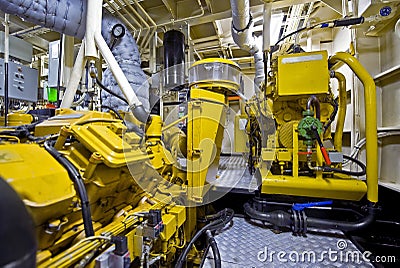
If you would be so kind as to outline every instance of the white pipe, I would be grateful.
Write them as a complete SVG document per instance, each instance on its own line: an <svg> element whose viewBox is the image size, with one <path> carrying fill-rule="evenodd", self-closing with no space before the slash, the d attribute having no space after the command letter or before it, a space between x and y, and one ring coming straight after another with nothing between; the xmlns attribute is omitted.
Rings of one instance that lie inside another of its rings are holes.
<svg viewBox="0 0 400 268"><path fill-rule="evenodd" d="M231 3L232 13L232 20L233 26L236 30L241 31L247 29L250 21L250 7L249 0L231 0L230 3Z"/></svg>
<svg viewBox="0 0 400 268"><path fill-rule="evenodd" d="M149 37L145 43L144 41L143 47L145 48L149 44L150 40L155 32L156 32L157 28L157 24L155 22L145 9L141 6L137 0L134 1L134 2L136 5L147 18L153 26L151 27L153 28L151 32ZM203 9L203 13L204 15L204 11Z"/></svg>
<svg viewBox="0 0 400 268"><path fill-rule="evenodd" d="M270 39L271 33L271 27L272 7L272 3L265 3L264 6L263 25L263 50L264 52L269 51L271 43Z"/></svg>
<svg viewBox="0 0 400 268"><path fill-rule="evenodd" d="M232 28L231 30L233 39L238 46L242 49L249 52L254 56L255 62L255 72L254 85L255 93L257 92L262 82L265 78L264 70L263 55L261 45L258 45L253 34L253 23L250 12L250 7L249 0L230 0L232 11Z"/></svg>
<svg viewBox="0 0 400 268"><path fill-rule="evenodd" d="M263 53L261 49L258 49L256 53L254 53L255 69L255 75L254 82L255 92L257 92L260 90L260 86L261 84L264 80L265 79L264 68Z"/></svg>
<svg viewBox="0 0 400 268"><path fill-rule="evenodd" d="M94 59L98 58L97 50L95 43L95 36L96 32L100 31L101 27L102 5L102 0L88 0L87 7L86 21L85 48L85 57L93 58Z"/></svg>
<svg viewBox="0 0 400 268"><path fill-rule="evenodd" d="M129 106L135 107L143 105L142 104L137 97L130 84L112 53L100 32L96 32L95 36L95 41L100 52L103 56L108 65L112 72L121 90L125 96L128 102Z"/></svg>
<svg viewBox="0 0 400 268"><path fill-rule="evenodd" d="M86 62L85 55L85 40L83 40L74 64L70 78L64 95L61 103L60 108L70 108L73 102L75 94L79 85L82 75L82 70L84 69Z"/></svg>
<svg viewBox="0 0 400 268"><path fill-rule="evenodd" d="M128 80L119 65L107 44L99 30L94 36L96 44L100 52L103 56L120 88L125 97L134 116L141 122L146 123L148 119L148 114L132 88ZM147 90L147 88L143 88L143 90Z"/></svg>

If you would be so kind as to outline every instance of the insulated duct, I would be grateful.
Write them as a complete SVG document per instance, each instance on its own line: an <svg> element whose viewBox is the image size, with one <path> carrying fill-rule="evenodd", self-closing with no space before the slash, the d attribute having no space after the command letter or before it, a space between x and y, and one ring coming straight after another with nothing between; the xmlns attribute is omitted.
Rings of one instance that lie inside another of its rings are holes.
<svg viewBox="0 0 400 268"><path fill-rule="evenodd" d="M250 11L250 7L249 0L230 0L232 12L232 35L233 39L238 46L243 50L247 51L254 56L255 64L255 72L256 70L254 81L256 90L260 88L262 82L265 78L264 72L263 53L262 48L258 44L253 34L253 22L252 17Z"/></svg>
<svg viewBox="0 0 400 268"><path fill-rule="evenodd" d="M86 23L87 0L29 0L25 1L15 0L0 0L0 10L6 13L15 15L29 22L46 27L52 30L81 39L85 36ZM112 52L138 98L142 102L143 106L146 111L150 111L148 84L146 76L140 67L141 62L140 55L137 45L133 37L127 29L126 34L118 40L112 48ZM107 12L103 12L102 35L109 46L113 42L111 32L114 25L119 23L125 25ZM115 93L123 97L123 95L115 79L108 68L103 75L103 84ZM103 100L103 104L112 108L126 110L128 106L123 102L117 98L107 93L102 93Z"/></svg>

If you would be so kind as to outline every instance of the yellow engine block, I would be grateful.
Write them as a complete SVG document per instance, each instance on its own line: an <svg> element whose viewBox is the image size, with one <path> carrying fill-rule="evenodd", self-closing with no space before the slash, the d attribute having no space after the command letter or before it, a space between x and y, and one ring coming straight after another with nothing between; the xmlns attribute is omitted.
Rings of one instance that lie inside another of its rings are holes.
<svg viewBox="0 0 400 268"><path fill-rule="evenodd" d="M185 241L183 227L186 220L186 208L162 202L167 196L156 192L151 196L140 188L140 181L149 180L159 175L152 166L161 158L149 149L142 145L141 138L134 132L127 132L126 126L119 120L114 118L112 114L95 112L77 112L66 109L58 111L56 116L36 126L36 132L44 136L60 132L54 146L81 174L90 203L91 217L95 236L110 236L126 235L131 260L141 257L146 247L146 220L142 214L151 210L160 210L164 227L156 244L151 246L151 252L156 256L161 256L167 267L177 247L182 247ZM85 257L92 262L90 255L94 248L101 248L107 240L101 239L85 240L82 221L82 205L78 191L65 167L56 160L42 145L35 143L17 143L13 140L0 146L0 176L5 178L24 202L34 220L38 242L37 265L45 267L68 267Z"/></svg>

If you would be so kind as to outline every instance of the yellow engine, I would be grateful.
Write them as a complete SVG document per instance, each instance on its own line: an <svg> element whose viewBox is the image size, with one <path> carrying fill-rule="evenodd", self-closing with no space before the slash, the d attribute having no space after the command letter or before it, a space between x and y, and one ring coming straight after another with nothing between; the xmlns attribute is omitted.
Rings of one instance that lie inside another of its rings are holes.
<svg viewBox="0 0 400 268"><path fill-rule="evenodd" d="M164 200L168 195L156 192L152 195L143 191L139 186L143 180L150 181L160 176L151 165L155 155L149 149L151 143L146 145L138 134L128 131L126 126L111 114L96 112L76 112L66 109L58 110L57 116L35 126L35 132L44 138L33 141L32 137L26 141L19 142L9 136L8 141L0 145L0 173L19 195L33 217L38 243L37 265L45 267L68 267L78 262L82 267L93 260L94 250L100 248L113 237L123 236L127 238L125 242L129 254L120 258L141 258L146 250L163 261L167 267L177 248L182 247L185 239L183 225L186 220L186 209ZM154 245L147 245L146 239L154 239L159 238ZM97 258L96 263L102 262ZM112 262L107 263L112 266Z"/></svg>
<svg viewBox="0 0 400 268"><path fill-rule="evenodd" d="M209 198L203 199L211 187L209 182L214 180L218 166L226 104L225 92L239 88L239 83L217 78L206 84L200 77L192 81L191 100L188 104L188 137L172 124L165 127L159 115L151 115L146 124L141 124L129 113L124 114L125 120L121 121L112 113L75 111L68 109L58 109L55 116L38 124L21 125L0 130L0 174L19 195L33 218L37 239L37 266L42 267L84 267L88 265L99 267L127 267L122 264L133 263L145 265L157 264L163 267L182 267L187 260L198 266L205 248L193 246L196 231L203 233L207 230L218 230L233 218L233 210L225 210L207 219L204 205L210 202ZM201 69L210 62L198 63L193 70L199 74L203 74ZM230 67L230 62L219 62L215 68ZM185 166L177 161L178 156L187 159ZM240 76L239 69L235 67L235 80Z"/></svg>

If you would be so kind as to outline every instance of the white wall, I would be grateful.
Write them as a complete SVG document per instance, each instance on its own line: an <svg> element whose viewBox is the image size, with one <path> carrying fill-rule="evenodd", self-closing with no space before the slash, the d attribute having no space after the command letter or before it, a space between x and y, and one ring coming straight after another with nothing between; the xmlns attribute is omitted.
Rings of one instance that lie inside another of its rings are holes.
<svg viewBox="0 0 400 268"><path fill-rule="evenodd" d="M400 129L400 71L396 74L383 80L379 83L378 87L381 93L381 112L382 121L380 126L386 128ZM400 136L394 136L392 137L384 138L380 146L381 150L380 155L380 162L381 166L380 175L380 182L387 187L400 191ZM380 37L380 59L381 73L400 65L400 40L395 34L393 29L392 29L384 35Z"/></svg>
<svg viewBox="0 0 400 268"><path fill-rule="evenodd" d="M394 29L390 30L379 37L368 37L364 35L364 31L361 29L357 31L356 40L357 47L356 49L358 58L361 63L374 78L378 77L384 72L400 65L400 40L394 33ZM386 132L388 128L400 130L400 72L388 78L380 79L376 79L377 87L377 100L378 132ZM391 188L400 191L400 151L400 136L394 136L381 139L379 142L379 150L377 158L379 165L379 176L380 184ZM364 89L360 82L355 78L352 94L352 101L354 104L354 110L350 116L353 118L352 133L353 144L365 136L365 122ZM365 164L365 149L364 147L359 156L359 157ZM342 37L338 34L333 44L337 44ZM346 75L349 80L349 74Z"/></svg>

